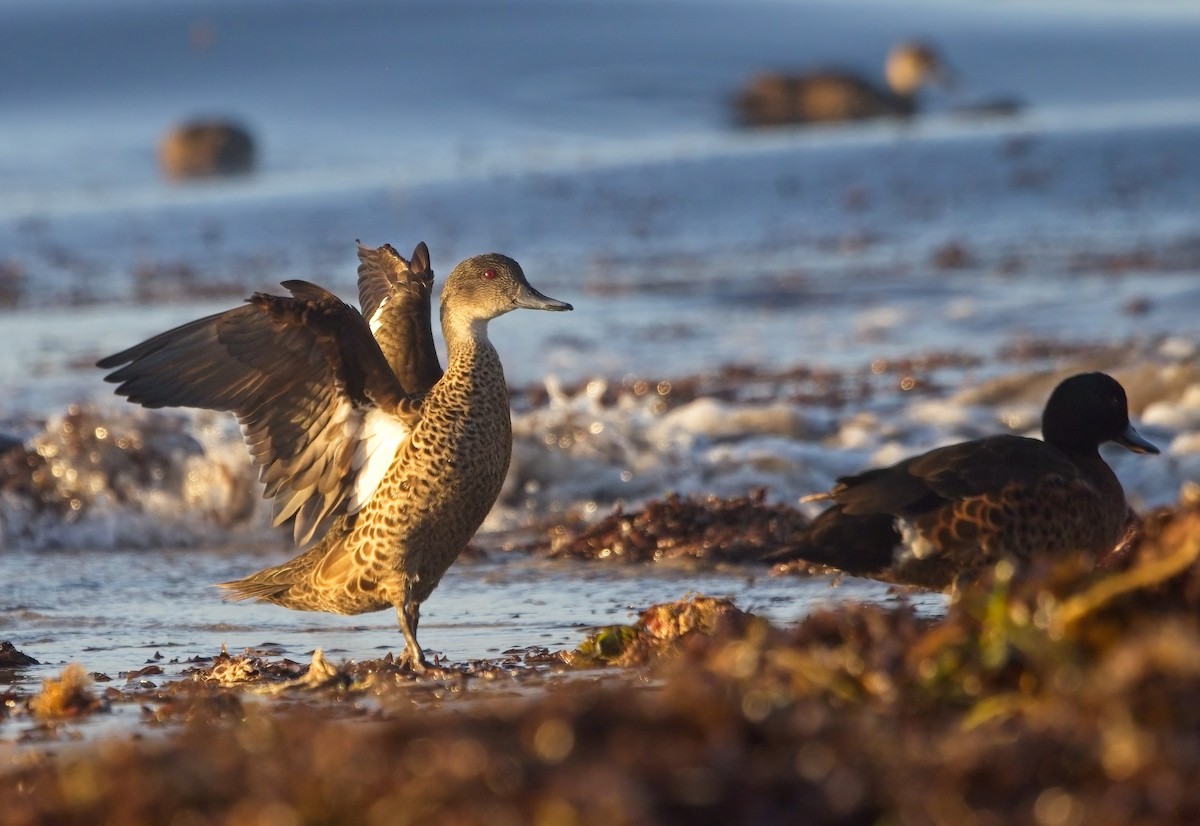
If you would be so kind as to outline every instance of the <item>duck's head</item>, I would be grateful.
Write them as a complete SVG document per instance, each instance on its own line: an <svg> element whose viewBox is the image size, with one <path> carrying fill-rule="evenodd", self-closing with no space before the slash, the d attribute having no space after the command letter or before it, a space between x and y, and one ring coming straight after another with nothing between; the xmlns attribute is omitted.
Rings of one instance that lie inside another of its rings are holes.
<svg viewBox="0 0 1200 826"><path fill-rule="evenodd" d="M951 85L952 76L934 48L926 43L915 41L906 41L895 45L888 54L885 66L885 79L892 91L903 97L911 97L925 84L935 84L945 86Z"/></svg>
<svg viewBox="0 0 1200 826"><path fill-rule="evenodd" d="M1052 393L1044 409L1042 427L1045 441L1068 452L1093 451L1102 443L1112 441L1138 453L1159 454L1159 449L1139 434L1130 423L1126 393L1120 383L1104 373L1094 372L1072 376L1061 382Z"/></svg>
<svg viewBox="0 0 1200 826"><path fill-rule="evenodd" d="M467 321L487 321L519 308L556 311L568 311L573 309L572 305L543 295L529 284L519 264L511 258L500 254L490 253L466 259L456 266L447 279L442 293L441 308L443 320L450 314Z"/></svg>

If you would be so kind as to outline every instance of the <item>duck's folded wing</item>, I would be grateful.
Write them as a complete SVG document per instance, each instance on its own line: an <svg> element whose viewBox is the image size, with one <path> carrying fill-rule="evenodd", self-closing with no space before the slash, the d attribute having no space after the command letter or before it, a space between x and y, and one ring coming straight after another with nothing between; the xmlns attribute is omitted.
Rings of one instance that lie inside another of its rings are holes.
<svg viewBox="0 0 1200 826"><path fill-rule="evenodd" d="M1033 488L1051 477L1070 480L1079 477L1079 470L1064 453L1040 440L1010 435L1001 435L938 449L916 458L909 467L909 473L918 478L931 490L946 499L958 499L996 493L1014 486Z"/></svg>
<svg viewBox="0 0 1200 826"><path fill-rule="evenodd" d="M374 249L359 244L358 288L364 315L394 373L409 392L426 392L441 378L443 372L436 352L431 325L431 297L434 278L427 246L421 241L414 251L411 261L405 259L389 244Z"/></svg>
<svg viewBox="0 0 1200 826"><path fill-rule="evenodd" d="M840 479L829 496L843 506L847 513L857 515L884 513L899 515L919 513L950 501L1000 492L1011 485L1035 486L1052 475L1070 479L1078 476L1078 470L1064 454L1041 441L1017 436L1003 435L951 445L933 450L891 466Z"/></svg>
<svg viewBox="0 0 1200 826"><path fill-rule="evenodd" d="M292 298L257 293L247 305L186 324L98 362L99 368L117 368L105 380L119 384L116 392L146 407L184 406L235 412L268 497L273 498L276 525L294 517L295 542L304 545L324 518L342 510L359 508L370 498L419 413L420 397L409 396L389 367L360 313L320 287L300 281L287 281Z"/></svg>

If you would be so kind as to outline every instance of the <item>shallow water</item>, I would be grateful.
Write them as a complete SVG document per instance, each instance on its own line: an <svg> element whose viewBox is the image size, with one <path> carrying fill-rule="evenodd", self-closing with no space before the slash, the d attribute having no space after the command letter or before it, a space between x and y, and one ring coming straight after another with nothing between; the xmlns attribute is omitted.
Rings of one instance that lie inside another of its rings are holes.
<svg viewBox="0 0 1200 826"><path fill-rule="evenodd" d="M224 602L212 584L276 562L281 556L199 550L7 552L4 566L12 578L0 604L0 636L42 663L21 673L29 679L55 675L65 663L75 661L113 678L156 661L165 668L163 679L178 676L190 658L214 656L224 645L234 654L248 648L304 663L318 647L333 661L375 659L404 646L392 611L350 617L293 611L265 604ZM793 622L816 607L844 599L891 601L883 584L849 578L834 587L830 578L771 577L762 567L694 570L534 560L522 557L497 561L459 562L422 609L421 643L451 662L495 658L508 649L538 646L556 650L576 648L595 626L632 623L648 605L679 599L691 592L732 597L740 607L780 622ZM909 600L923 610L939 610L943 597L917 594ZM49 571L57 571L52 589L43 587Z"/></svg>

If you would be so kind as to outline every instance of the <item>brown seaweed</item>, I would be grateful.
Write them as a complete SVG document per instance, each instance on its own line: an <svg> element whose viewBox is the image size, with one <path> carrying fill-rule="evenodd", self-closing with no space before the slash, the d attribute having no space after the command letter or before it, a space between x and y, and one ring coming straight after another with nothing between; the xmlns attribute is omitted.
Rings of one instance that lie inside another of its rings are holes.
<svg viewBox="0 0 1200 826"><path fill-rule="evenodd" d="M748 496L723 499L715 496L683 497L672 494L662 500L653 500L629 514L619 504L612 513L579 531L559 527L543 551L554 557L642 562L672 560L685 558L718 562L756 561L769 551L794 541L808 527L808 519L797 509L784 503L767 503L765 490L758 489Z"/></svg>
<svg viewBox="0 0 1200 826"><path fill-rule="evenodd" d="M367 692L323 680L249 702L246 689L221 687L203 678L181 681L174 694L176 728L164 738L109 741L0 770L0 795L5 823L405 823L410 822L627 824L721 822L848 824L1186 824L1200 819L1200 608L1200 506L1193 502L1151 514L1125 555L1103 568L1048 564L1019 577L1005 564L970 586L942 617L922 617L910 608L847 604L815 613L791 629L773 627L720 600L699 597L652 608L635 624L639 667L595 669L596 657L572 678L560 658L556 667L563 678L531 694L502 690L521 681L492 682L498 692L462 692L452 677L383 679ZM333 673L377 672L388 675L384 663L331 666ZM439 705L413 702L422 685L438 686Z"/></svg>

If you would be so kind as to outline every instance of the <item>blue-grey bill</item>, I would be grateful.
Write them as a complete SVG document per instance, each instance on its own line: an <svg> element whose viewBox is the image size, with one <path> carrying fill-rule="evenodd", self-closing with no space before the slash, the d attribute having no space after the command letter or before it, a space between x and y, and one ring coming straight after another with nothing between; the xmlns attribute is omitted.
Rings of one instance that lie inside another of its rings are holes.
<svg viewBox="0 0 1200 826"><path fill-rule="evenodd" d="M1160 454L1160 449L1139 434L1131 423L1115 441L1133 452L1145 454Z"/></svg>
<svg viewBox="0 0 1200 826"><path fill-rule="evenodd" d="M549 297L542 294L535 289L526 285L513 301L516 305L523 308L553 311L573 311L573 305Z"/></svg>

